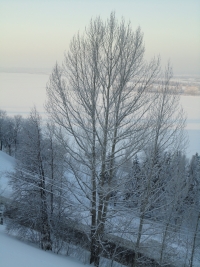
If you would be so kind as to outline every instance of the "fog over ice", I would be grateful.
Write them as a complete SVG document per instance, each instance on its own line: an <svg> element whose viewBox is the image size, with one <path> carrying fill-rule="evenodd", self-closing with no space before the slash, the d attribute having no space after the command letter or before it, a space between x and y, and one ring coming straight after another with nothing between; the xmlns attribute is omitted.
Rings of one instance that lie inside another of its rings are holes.
<svg viewBox="0 0 200 267"><path fill-rule="evenodd" d="M26 118L29 115L31 108L35 105L37 109L41 114L44 119L47 116L44 108L44 104L46 100L46 84L49 78L49 73L45 72L41 73L32 73L0 72L0 109L5 110L9 116L19 114ZM186 151L188 156L190 157L197 152L200 154L200 96L191 96L181 95L181 104L187 116L187 124L186 128L189 138L189 142L188 147Z"/></svg>

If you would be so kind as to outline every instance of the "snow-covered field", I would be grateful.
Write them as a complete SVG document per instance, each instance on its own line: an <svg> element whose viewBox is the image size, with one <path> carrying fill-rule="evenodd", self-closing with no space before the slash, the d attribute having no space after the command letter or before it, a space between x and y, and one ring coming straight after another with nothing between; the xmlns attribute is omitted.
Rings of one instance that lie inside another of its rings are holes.
<svg viewBox="0 0 200 267"><path fill-rule="evenodd" d="M6 110L8 115L13 115L20 114L26 117L29 113L31 108L35 105L38 111L45 117L45 112L44 105L46 98L46 83L48 82L49 76L47 73L40 73L42 74L34 73L10 73L0 72L0 109ZM187 125L186 129L189 137L189 144L187 150L187 155L190 157L196 153L196 152L200 153L200 96L187 96L183 95L181 98L181 104L187 116Z"/></svg>
<svg viewBox="0 0 200 267"><path fill-rule="evenodd" d="M15 237L9 235L5 233L5 226L0 225L0 266L3 267L81 267L86 266L84 267L90 266L81 263L74 259L70 257L63 256L54 254L50 252L46 252L32 245L21 241Z"/></svg>

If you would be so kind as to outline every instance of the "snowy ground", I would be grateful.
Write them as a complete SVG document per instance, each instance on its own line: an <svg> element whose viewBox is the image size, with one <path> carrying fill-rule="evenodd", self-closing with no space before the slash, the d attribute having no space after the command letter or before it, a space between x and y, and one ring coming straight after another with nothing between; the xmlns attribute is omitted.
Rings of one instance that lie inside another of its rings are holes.
<svg viewBox="0 0 200 267"><path fill-rule="evenodd" d="M11 188L8 184L8 178L6 178L5 172L9 171L13 171L14 170L15 160L14 158L1 151L0 152L0 196L9 197L12 191L11 192Z"/></svg>
<svg viewBox="0 0 200 267"><path fill-rule="evenodd" d="M60 267L81 267L85 266L86 267L92 265L85 265L70 257L63 256L54 254L50 252L46 252L30 244L25 243L5 233L5 226L0 225L0 266L3 267Z"/></svg>

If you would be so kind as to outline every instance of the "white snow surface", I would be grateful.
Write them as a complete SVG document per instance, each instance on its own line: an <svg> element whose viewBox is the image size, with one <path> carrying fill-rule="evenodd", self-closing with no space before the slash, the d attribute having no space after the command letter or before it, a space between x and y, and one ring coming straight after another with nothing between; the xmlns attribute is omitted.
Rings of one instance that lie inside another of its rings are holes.
<svg viewBox="0 0 200 267"><path fill-rule="evenodd" d="M0 195L4 196L5 197L9 197L12 191L12 190L8 183L8 178L6 176L6 172L9 172L14 171L15 161L15 159L4 152L2 151L0 151Z"/></svg>
<svg viewBox="0 0 200 267"><path fill-rule="evenodd" d="M0 224L0 266L3 267L81 267L86 266L84 267L88 267L92 265L86 265L79 262L73 258L55 254L51 252L46 252L30 244L21 241L15 237L9 235L5 233L5 226Z"/></svg>

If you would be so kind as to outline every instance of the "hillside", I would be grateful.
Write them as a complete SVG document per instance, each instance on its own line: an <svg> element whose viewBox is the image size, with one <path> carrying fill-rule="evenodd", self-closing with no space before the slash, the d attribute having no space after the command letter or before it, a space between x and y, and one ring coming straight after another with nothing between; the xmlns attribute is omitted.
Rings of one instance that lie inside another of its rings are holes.
<svg viewBox="0 0 200 267"><path fill-rule="evenodd" d="M11 189L8 184L8 178L6 178L5 172L9 171L13 171L14 169L15 163L15 159L2 151L0 151L0 194L1 196L8 197L10 195L11 191Z"/></svg>
<svg viewBox="0 0 200 267"><path fill-rule="evenodd" d="M5 226L0 225L0 266L5 267L19 267L17 266L24 267L57 267L55 266L64 267L81 267L85 266L86 267L90 265L82 264L76 260L69 257L58 255L48 252L46 252L32 245L23 242L14 237L10 236L5 233Z"/></svg>

